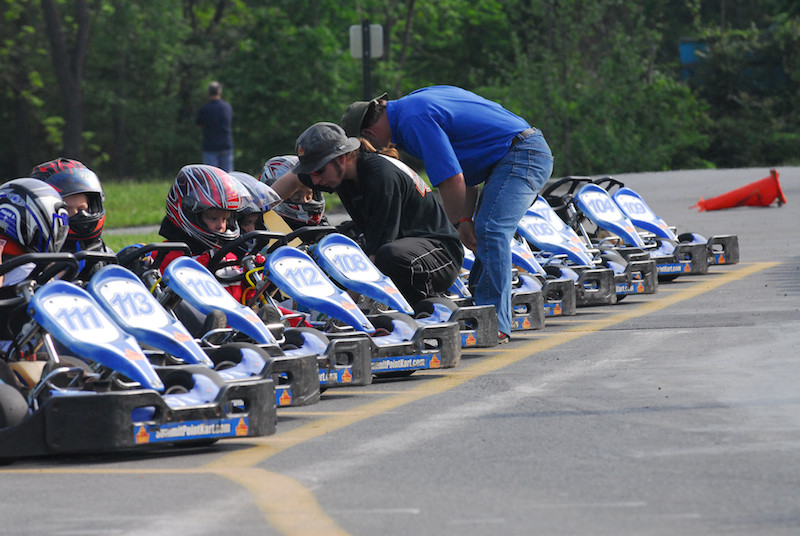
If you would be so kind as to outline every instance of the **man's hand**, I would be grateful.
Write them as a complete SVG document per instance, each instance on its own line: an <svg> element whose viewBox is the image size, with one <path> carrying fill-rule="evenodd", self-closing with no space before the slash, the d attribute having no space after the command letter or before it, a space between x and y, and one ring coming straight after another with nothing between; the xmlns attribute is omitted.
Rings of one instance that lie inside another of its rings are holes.
<svg viewBox="0 0 800 536"><path fill-rule="evenodd" d="M469 249L475 252L477 247L477 240L475 234L474 222L471 220L464 220L459 224L458 229L459 236L463 244Z"/></svg>
<svg viewBox="0 0 800 536"><path fill-rule="evenodd" d="M478 188L465 185L463 174L459 173L441 182L438 186L444 208L447 215L451 222L458 224L457 228L461 240L465 246L474 251L477 246L474 224L471 219L474 211L478 193Z"/></svg>

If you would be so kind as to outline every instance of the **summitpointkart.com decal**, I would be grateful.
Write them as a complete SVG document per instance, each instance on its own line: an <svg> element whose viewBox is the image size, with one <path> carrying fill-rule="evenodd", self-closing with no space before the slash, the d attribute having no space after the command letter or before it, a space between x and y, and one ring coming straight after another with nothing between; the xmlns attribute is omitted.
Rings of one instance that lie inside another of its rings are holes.
<svg viewBox="0 0 800 536"><path fill-rule="evenodd" d="M250 420L246 417L235 417L227 419L195 421L187 421L179 423L161 424L138 424L134 426L134 439L136 444L143 444L163 442L171 442L198 439L206 439L247 436Z"/></svg>
<svg viewBox="0 0 800 536"><path fill-rule="evenodd" d="M441 367L441 357L439 352L423 356L396 356L372 359L372 373L383 372L410 370L432 369Z"/></svg>

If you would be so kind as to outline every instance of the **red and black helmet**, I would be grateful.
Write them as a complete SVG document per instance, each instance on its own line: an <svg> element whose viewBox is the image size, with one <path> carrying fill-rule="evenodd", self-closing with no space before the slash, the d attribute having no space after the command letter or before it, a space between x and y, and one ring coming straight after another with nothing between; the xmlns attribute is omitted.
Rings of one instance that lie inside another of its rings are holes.
<svg viewBox="0 0 800 536"><path fill-rule="evenodd" d="M31 176L46 182L56 189L63 198L76 194L85 194L87 199L88 210L82 210L69 218L69 231L68 240L89 240L99 237L102 232L106 215L104 206L105 196L99 180L96 174L79 161L63 158L60 158L41 164L33 168Z"/></svg>
<svg viewBox="0 0 800 536"><path fill-rule="evenodd" d="M224 242L236 239L240 233L235 215L242 207L242 203L235 179L222 170L213 166L196 164L183 167L178 174L168 194L166 204L166 214L168 219L181 230L213 249L219 249ZM200 214L204 211L212 208L231 211L231 216L227 222L227 229L223 232L212 231L204 224Z"/></svg>
<svg viewBox="0 0 800 536"><path fill-rule="evenodd" d="M66 240L69 229L67 208L59 193L51 186L40 180L29 178L18 178L0 185L0 237L6 242L2 253L10 255L20 255L26 253L52 253L60 251Z"/></svg>

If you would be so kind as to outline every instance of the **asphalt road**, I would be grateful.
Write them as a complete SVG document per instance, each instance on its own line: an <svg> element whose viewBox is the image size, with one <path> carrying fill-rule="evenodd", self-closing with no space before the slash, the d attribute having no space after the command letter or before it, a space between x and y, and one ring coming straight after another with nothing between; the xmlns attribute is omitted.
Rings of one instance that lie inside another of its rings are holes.
<svg viewBox="0 0 800 536"><path fill-rule="evenodd" d="M657 295L630 297L617 305L580 309L574 318L548 318L544 330L514 335L512 343L489 351L467 351L459 368L415 374L410 379L327 391L318 405L279 411L278 434L266 438L226 441L193 450L170 449L132 455L85 456L23 461L0 468L4 498L0 503L2 535L159 535L346 534L525 535L800 534L800 250L796 236L800 215L800 168L779 168L780 181L789 203L781 208L742 208L700 213L690 208L701 196L712 197L768 176L768 168L618 175L641 194L655 212L681 231L739 235L741 263L711 268L708 275L683 277L661 285Z"/></svg>

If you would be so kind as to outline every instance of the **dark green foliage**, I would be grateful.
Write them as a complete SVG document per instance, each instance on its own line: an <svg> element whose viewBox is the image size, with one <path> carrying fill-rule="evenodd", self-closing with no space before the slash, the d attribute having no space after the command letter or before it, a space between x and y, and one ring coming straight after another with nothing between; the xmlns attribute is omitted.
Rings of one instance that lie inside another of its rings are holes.
<svg viewBox="0 0 800 536"><path fill-rule="evenodd" d="M749 3L702 0L435 0L363 0L350 4L332 0L255 2L251 0L137 0L92 1L89 48L81 83L84 113L81 159L105 177L171 179L181 166L200 159L200 131L194 124L194 113L204 100L204 87L215 78L225 85L223 96L233 104L237 168L256 175L267 157L293 152L295 138L314 121L338 121L346 104L362 97L361 62L350 57L348 27L365 19L385 26L385 57L372 61L374 94L387 90L393 98L430 83L459 85L496 100L544 131L555 155L555 174L590 174L716 166L775 165L800 162L800 8L791 0L758 0ZM0 121L0 181L24 174L35 164L61 155L65 145L65 111L45 35L39 0L9 0L0 4ZM707 51L692 81L682 79L677 50L682 38L705 42ZM80 25L70 2L57 2L67 46L74 46Z"/></svg>

